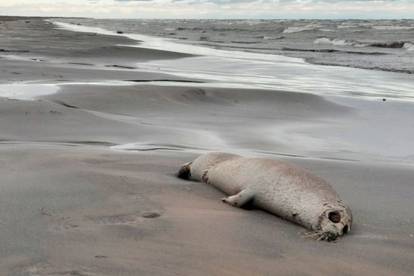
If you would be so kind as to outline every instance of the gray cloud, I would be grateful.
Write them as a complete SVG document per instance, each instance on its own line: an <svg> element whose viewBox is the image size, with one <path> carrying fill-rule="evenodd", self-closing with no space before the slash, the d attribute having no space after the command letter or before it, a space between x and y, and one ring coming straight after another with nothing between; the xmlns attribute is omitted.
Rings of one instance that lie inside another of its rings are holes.
<svg viewBox="0 0 414 276"><path fill-rule="evenodd" d="M303 2L312 3L335 3L360 2L379 2L377 1L386 2L408 2L411 0L265 0L264 2L286 3L305 3ZM208 2L220 3L224 4L229 3L243 3L254 2L258 0L209 0ZM135 2L150 1L154 1L152 0L116 0L114 1L121 2ZM193 0L190 2L198 3L196 2L202 3L207 1L204 0ZM172 0L172 2L179 2L184 1L186 0ZM99 0L89 0L92 2L99 2Z"/></svg>
<svg viewBox="0 0 414 276"><path fill-rule="evenodd" d="M414 0L57 0L0 0L0 10L2 14L15 15L67 16L77 16L103 18L226 18L246 18L259 19L284 18L288 19L311 18L339 19L344 18L382 19L393 18L414 18Z"/></svg>
<svg viewBox="0 0 414 276"><path fill-rule="evenodd" d="M344 3L351 2L391 2L410 2L410 0L266 0L263 2L294 3L302 3L306 2L311 3L335 3L340 2ZM224 3L233 2L238 2L242 3L247 2L254 2L257 0L212 0L208 2ZM150 1L154 1L152 0L116 0L114 1L121 2L133 2ZM207 2L204 0L192 0L192 2L200 2L198 3ZM91 2L98 2L101 0L88 0ZM184 0L173 0L173 2L178 2Z"/></svg>
<svg viewBox="0 0 414 276"><path fill-rule="evenodd" d="M122 2L149 2L154 0L117 0L115 1Z"/></svg>

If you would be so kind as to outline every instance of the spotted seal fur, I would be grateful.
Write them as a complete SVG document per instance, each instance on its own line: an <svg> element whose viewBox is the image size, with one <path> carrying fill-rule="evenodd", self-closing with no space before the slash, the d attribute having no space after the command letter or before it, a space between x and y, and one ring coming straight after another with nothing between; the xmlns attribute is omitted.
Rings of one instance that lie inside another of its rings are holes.
<svg viewBox="0 0 414 276"><path fill-rule="evenodd" d="M319 240L332 241L350 231L352 224L352 216L350 208L346 205L328 182L299 167L283 161L261 158L248 158L233 154L223 153L208 153L198 157L193 161L183 165L178 172L178 177L191 180L201 181L214 186L228 195L222 201L236 207L242 207L249 203L256 207L303 226L312 231L309 236Z"/></svg>

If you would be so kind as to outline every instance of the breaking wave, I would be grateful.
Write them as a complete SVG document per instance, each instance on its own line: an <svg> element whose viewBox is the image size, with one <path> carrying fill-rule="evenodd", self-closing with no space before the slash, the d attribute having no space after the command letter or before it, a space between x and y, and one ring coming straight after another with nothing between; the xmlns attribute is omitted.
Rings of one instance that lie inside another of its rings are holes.
<svg viewBox="0 0 414 276"><path fill-rule="evenodd" d="M318 24L308 24L310 25L302 26L292 26L287 28L283 30L283 33L294 33L301 32L305 31L314 30L321 28L322 26Z"/></svg>
<svg viewBox="0 0 414 276"><path fill-rule="evenodd" d="M413 30L414 28L414 26L397 26L386 25L382 26L372 26L373 29L382 30Z"/></svg>
<svg viewBox="0 0 414 276"><path fill-rule="evenodd" d="M410 42L399 41L385 42L373 42L371 43L354 41L350 40L346 40L334 38L321 37L323 38L318 38L314 40L314 44L328 44L336 46L341 46L364 47L386 48L393 49L398 49L402 48L407 50L410 51L414 50L414 44Z"/></svg>
<svg viewBox="0 0 414 276"><path fill-rule="evenodd" d="M403 47L404 48L409 51L414 51L414 43L406 42Z"/></svg>
<svg viewBox="0 0 414 276"><path fill-rule="evenodd" d="M315 44L329 44L337 46L355 46L355 42L347 40L336 39L332 39L325 37L321 37L323 38L319 38L314 41Z"/></svg>

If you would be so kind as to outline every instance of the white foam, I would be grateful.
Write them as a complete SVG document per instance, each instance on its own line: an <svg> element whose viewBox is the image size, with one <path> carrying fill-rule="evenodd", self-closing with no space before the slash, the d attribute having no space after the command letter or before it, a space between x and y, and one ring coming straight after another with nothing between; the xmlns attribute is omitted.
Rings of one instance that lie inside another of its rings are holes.
<svg viewBox="0 0 414 276"><path fill-rule="evenodd" d="M29 57L25 56L21 56L10 54L2 54L4 55L0 55L0 57L8 60L23 61L29 61L30 59Z"/></svg>
<svg viewBox="0 0 414 276"><path fill-rule="evenodd" d="M344 22L342 23L335 28L340 29L347 29L354 28L367 27L371 27L373 23L369 22L364 23L360 22L361 23L353 22Z"/></svg>
<svg viewBox="0 0 414 276"><path fill-rule="evenodd" d="M107 86L132 86L137 84L132 82L122 81L103 81L101 82L60 82L59 84L53 83L46 83L24 82L19 82L3 84L0 84L0 97L11 99L19 100L32 101L42 96L45 96L57 93L61 87L75 85Z"/></svg>
<svg viewBox="0 0 414 276"><path fill-rule="evenodd" d="M118 34L115 32L107 30L102 28L96 27L87 26L71 24L70 23L58 22L49 20L45 20L52 23L59 27L61 29L69 30L71 31L80 32L97 33L105 35L114 35L125 36L122 34Z"/></svg>
<svg viewBox="0 0 414 276"><path fill-rule="evenodd" d="M372 26L373 29L382 30L410 30L414 29L414 26L395 26L389 25L385 25L383 26Z"/></svg>
<svg viewBox="0 0 414 276"><path fill-rule="evenodd" d="M336 39L329 39L331 38L321 37L323 38L319 38L314 41L315 44L329 44L337 46L350 46L354 45L354 42L346 40Z"/></svg>
<svg viewBox="0 0 414 276"><path fill-rule="evenodd" d="M48 95L56 93L59 89L58 85L52 84L45 84L23 83L12 83L10 84L0 84L0 97L11 99L22 100L27 100L31 101L36 99L37 97L42 96Z"/></svg>
<svg viewBox="0 0 414 276"><path fill-rule="evenodd" d="M308 24L310 25L302 26L294 26L286 28L283 32L284 33L295 33L305 31L314 30L320 28L321 26L317 24Z"/></svg>
<svg viewBox="0 0 414 276"><path fill-rule="evenodd" d="M403 44L405 45L402 47L408 51L414 51L414 44L412 43L407 42Z"/></svg>

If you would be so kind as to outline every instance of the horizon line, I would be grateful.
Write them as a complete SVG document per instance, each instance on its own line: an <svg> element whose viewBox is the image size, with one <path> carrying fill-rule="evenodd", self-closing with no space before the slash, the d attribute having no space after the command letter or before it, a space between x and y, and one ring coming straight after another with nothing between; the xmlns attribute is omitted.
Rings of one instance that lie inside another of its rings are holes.
<svg viewBox="0 0 414 276"><path fill-rule="evenodd" d="M395 17L383 18L378 18L370 17L364 18L360 17L338 18L309 17L297 18L286 18L278 17L270 18L272 17L262 18L252 18L234 17L224 18L220 17L192 18L176 18L156 17L152 18L134 17L123 17L125 18L117 17L96 17L74 16L58 16L60 15L52 16L30 15L6 15L0 14L0 17L11 17L34 18L50 18L87 19L96 19L119 20L414 20L414 18L399 18Z"/></svg>

